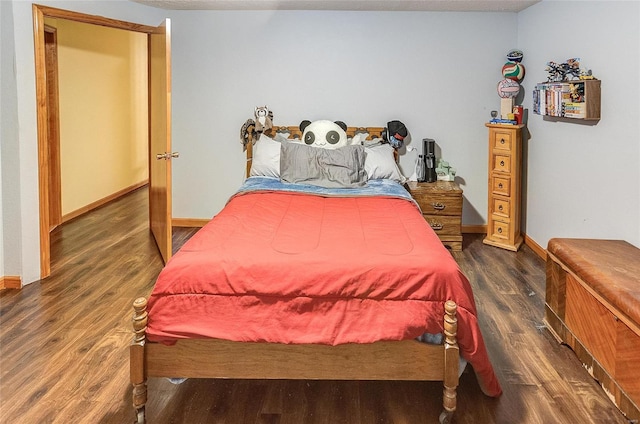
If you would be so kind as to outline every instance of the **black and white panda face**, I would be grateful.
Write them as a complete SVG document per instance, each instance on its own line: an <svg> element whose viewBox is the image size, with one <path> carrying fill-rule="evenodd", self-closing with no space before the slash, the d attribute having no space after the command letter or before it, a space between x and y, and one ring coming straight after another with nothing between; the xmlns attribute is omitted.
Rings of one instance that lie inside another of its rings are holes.
<svg viewBox="0 0 640 424"><path fill-rule="evenodd" d="M346 133L346 124L340 121L334 122L327 120L319 120L314 122L304 121L300 124L300 128L303 132L302 141L307 145L320 148L331 149L336 149L347 145L348 141Z"/></svg>

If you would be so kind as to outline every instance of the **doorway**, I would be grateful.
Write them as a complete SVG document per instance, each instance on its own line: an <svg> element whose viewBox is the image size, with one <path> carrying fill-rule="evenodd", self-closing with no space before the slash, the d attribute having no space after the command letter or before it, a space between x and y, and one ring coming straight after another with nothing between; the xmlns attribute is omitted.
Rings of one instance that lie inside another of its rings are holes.
<svg viewBox="0 0 640 424"><path fill-rule="evenodd" d="M148 183L148 46L146 34L60 19L46 18L45 23L45 44L47 85L48 135L50 229L101 206Z"/></svg>
<svg viewBox="0 0 640 424"><path fill-rule="evenodd" d="M55 167L60 165L55 163L55 148L49 139L57 134L51 134L51 128L55 129L55 125L49 125L49 110L48 106L50 102L48 91L50 87L47 80L46 53L46 45L52 35L51 31L46 32L44 22L45 18L61 19L95 25L142 33L149 35L158 33L158 28L74 12L37 5L33 5L35 48L38 142L40 218L40 258L41 278L46 278L51 273L50 229L58 223L58 206L51 202L50 196L57 196L56 188L57 184L55 175L56 171ZM152 127L150 121L148 127ZM171 196L169 191L167 197Z"/></svg>

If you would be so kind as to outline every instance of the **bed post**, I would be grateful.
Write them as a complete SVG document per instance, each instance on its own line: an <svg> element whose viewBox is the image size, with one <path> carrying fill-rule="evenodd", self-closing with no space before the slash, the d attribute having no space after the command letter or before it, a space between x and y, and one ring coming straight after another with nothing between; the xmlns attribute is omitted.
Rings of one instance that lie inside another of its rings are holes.
<svg viewBox="0 0 640 424"><path fill-rule="evenodd" d="M439 418L440 424L450 423L456 409L457 397L456 391L459 381L459 349L456 337L457 335L457 316L456 318L457 304L450 300L445 303L444 327L445 371L444 380L443 403L444 409Z"/></svg>
<svg viewBox="0 0 640 424"><path fill-rule="evenodd" d="M133 303L133 324L134 336L130 348L130 379L133 386L133 405L136 410L137 423L141 424L145 423L145 406L147 399L147 394L146 375L144 353L146 336L147 320L147 299L143 297L139 297Z"/></svg>

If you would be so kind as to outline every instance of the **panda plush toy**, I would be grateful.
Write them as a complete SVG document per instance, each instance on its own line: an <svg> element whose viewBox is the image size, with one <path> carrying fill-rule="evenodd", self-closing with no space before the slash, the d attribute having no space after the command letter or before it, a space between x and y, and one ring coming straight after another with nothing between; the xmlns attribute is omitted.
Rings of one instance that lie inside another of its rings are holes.
<svg viewBox="0 0 640 424"><path fill-rule="evenodd" d="M328 120L319 120L315 121L303 120L299 126L303 134L301 142L307 145L320 148L329 149L337 149L349 145L349 141L346 132L347 126L344 122L338 121L333 122Z"/></svg>

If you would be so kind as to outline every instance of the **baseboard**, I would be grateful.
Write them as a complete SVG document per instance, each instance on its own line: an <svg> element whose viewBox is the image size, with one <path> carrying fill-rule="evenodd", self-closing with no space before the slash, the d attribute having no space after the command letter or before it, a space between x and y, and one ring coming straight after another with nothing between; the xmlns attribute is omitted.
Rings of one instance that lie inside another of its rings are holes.
<svg viewBox="0 0 640 424"><path fill-rule="evenodd" d="M535 254L541 258L546 261L547 255L547 251L532 239L523 233L524 244L528 246ZM486 234L487 229L486 225L462 225L462 233Z"/></svg>
<svg viewBox="0 0 640 424"><path fill-rule="evenodd" d="M461 229L462 233L485 234L486 234L487 229L486 225L462 225Z"/></svg>
<svg viewBox="0 0 640 424"><path fill-rule="evenodd" d="M136 190L148 184L150 182L146 180L128 187L127 187L112 194L89 204L81 208L74 211L68 213L62 216L62 224L93 210L105 205L110 202L120 197Z"/></svg>
<svg viewBox="0 0 640 424"><path fill-rule="evenodd" d="M0 290L3 289L21 289L22 287L21 277L17 276L4 276L0 277Z"/></svg>
<svg viewBox="0 0 640 424"><path fill-rule="evenodd" d="M524 238L524 243L538 256L542 259L546 261L547 257L547 251L532 239L525 234L523 234Z"/></svg>
<svg viewBox="0 0 640 424"><path fill-rule="evenodd" d="M211 219L206 219L184 218L172 218L172 227L181 227L198 228L202 227L208 223Z"/></svg>

